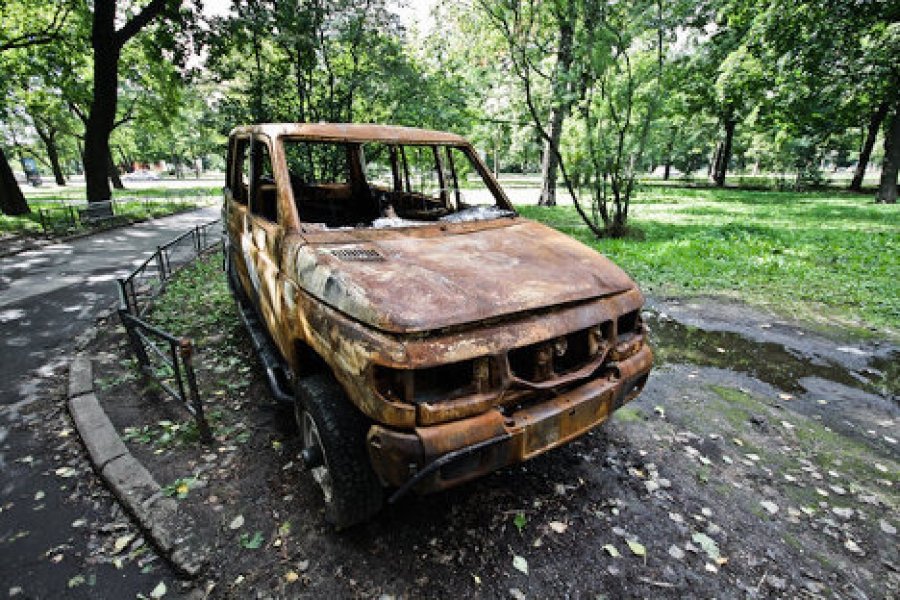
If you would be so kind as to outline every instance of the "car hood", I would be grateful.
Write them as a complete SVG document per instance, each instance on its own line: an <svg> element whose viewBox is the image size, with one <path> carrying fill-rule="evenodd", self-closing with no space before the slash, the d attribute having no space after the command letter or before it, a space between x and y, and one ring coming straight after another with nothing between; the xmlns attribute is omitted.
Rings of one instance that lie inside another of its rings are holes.
<svg viewBox="0 0 900 600"><path fill-rule="evenodd" d="M635 284L622 270L602 255L566 235L532 221L516 218L483 227L447 226L390 231L380 235L347 233L339 240L330 235L324 243L309 237L296 251L297 282L306 292L355 319L381 330L399 333L424 332L618 293L634 288Z"/></svg>

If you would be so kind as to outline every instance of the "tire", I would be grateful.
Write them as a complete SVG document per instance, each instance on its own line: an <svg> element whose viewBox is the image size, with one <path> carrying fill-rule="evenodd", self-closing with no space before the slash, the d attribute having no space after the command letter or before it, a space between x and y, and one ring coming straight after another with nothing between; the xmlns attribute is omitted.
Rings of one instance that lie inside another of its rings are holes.
<svg viewBox="0 0 900 600"><path fill-rule="evenodd" d="M348 400L343 390L330 373L317 373L298 380L295 401L295 413L303 447L317 446L322 456L322 466L309 469L323 496L326 520L339 530L364 522L379 511L383 502L383 488L371 466L365 443L369 422Z"/></svg>

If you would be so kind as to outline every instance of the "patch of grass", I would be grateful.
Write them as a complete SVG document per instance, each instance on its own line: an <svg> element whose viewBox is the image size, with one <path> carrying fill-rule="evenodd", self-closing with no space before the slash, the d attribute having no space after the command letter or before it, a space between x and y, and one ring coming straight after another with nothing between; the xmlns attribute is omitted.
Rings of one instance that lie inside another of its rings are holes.
<svg viewBox="0 0 900 600"><path fill-rule="evenodd" d="M895 334L900 327L900 296L896 282L900 267L900 214L896 206L874 204L870 197L839 192L775 192L736 190L668 188L644 188L631 206L631 224L645 233L645 239L595 239L572 207L518 207L523 216L540 220L600 250L622 266L649 294L672 295L718 294L734 297L815 322L837 322L846 326L888 328Z"/></svg>
<svg viewBox="0 0 900 600"><path fill-rule="evenodd" d="M151 313L153 323L168 331L187 336L205 336L212 331L221 331L222 326L234 327L239 321L222 266L220 252L197 260L177 273L167 284L166 292L159 298Z"/></svg>
<svg viewBox="0 0 900 600"><path fill-rule="evenodd" d="M646 416L640 408L626 405L615 411L612 418L620 422L642 422L646 420Z"/></svg>

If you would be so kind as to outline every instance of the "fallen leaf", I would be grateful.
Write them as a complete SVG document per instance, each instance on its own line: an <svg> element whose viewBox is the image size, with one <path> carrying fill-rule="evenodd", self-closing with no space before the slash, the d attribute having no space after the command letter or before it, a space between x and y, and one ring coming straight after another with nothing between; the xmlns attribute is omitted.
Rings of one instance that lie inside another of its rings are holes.
<svg viewBox="0 0 900 600"><path fill-rule="evenodd" d="M136 537L132 534L127 534L129 535L124 535L117 538L114 543L113 553L117 554L126 548L129 543Z"/></svg>
<svg viewBox="0 0 900 600"><path fill-rule="evenodd" d="M616 558L620 556L620 554L616 548L616 547L611 544L607 544L602 547L611 557Z"/></svg>
<svg viewBox="0 0 900 600"><path fill-rule="evenodd" d="M289 583L293 583L297 581L299 578L299 574L294 571L289 571L285 576L285 580Z"/></svg>
<svg viewBox="0 0 900 600"><path fill-rule="evenodd" d="M85 579L83 575L77 575L68 580L67 586L70 589L77 587L85 583Z"/></svg>
<svg viewBox="0 0 900 600"><path fill-rule="evenodd" d="M849 539L844 543L844 547L855 554L860 555L865 555L864 551L860 547L854 540Z"/></svg>
<svg viewBox="0 0 900 600"><path fill-rule="evenodd" d="M34 496L34 501L38 501L42 500L45 496L45 492L43 491L37 491Z"/></svg>
<svg viewBox="0 0 900 600"><path fill-rule="evenodd" d="M262 546L264 539L262 533L257 531L251 536L248 534L242 534L240 538L240 545L246 549L257 549Z"/></svg>
<svg viewBox="0 0 900 600"><path fill-rule="evenodd" d="M550 529L556 533L560 534L564 533L567 529L567 524L562 522L556 521L551 521L549 524Z"/></svg>
<svg viewBox="0 0 900 600"><path fill-rule="evenodd" d="M791 394L783 393L779 393L778 397L782 400L785 401L789 401L793 399L794 398Z"/></svg>
<svg viewBox="0 0 900 600"><path fill-rule="evenodd" d="M164 581L160 581L156 586L150 593L150 598L157 599L162 598L167 592L167 587Z"/></svg>
<svg viewBox="0 0 900 600"><path fill-rule="evenodd" d="M636 541L627 540L627 544L634 555L643 557L646 556L646 549L643 545Z"/></svg>
<svg viewBox="0 0 900 600"><path fill-rule="evenodd" d="M521 572L526 575L529 573L527 560L523 557L516 555L513 558L513 567Z"/></svg>
<svg viewBox="0 0 900 600"><path fill-rule="evenodd" d="M516 527L521 534L527 522L525 515L522 513L517 513L514 518L513 522Z"/></svg>
<svg viewBox="0 0 900 600"><path fill-rule="evenodd" d="M526 600L526 595L522 591L517 588L510 588L509 591L510 594L514 600Z"/></svg>
<svg viewBox="0 0 900 600"><path fill-rule="evenodd" d="M244 517L239 514L230 522L229 527L232 530L236 530L240 528L244 525Z"/></svg>
<svg viewBox="0 0 900 600"><path fill-rule="evenodd" d="M711 560L717 560L720 556L720 551L715 541L704 533L698 532L693 534L692 541L700 545L700 546Z"/></svg>
<svg viewBox="0 0 900 600"><path fill-rule="evenodd" d="M761 501L760 504L766 511L773 515L777 513L779 509L778 505L773 502L769 501Z"/></svg>

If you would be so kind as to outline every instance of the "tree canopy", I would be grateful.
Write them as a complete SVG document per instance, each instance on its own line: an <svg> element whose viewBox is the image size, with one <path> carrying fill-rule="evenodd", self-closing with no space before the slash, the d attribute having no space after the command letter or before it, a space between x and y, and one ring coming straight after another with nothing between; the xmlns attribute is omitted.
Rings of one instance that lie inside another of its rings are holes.
<svg viewBox="0 0 900 600"><path fill-rule="evenodd" d="M62 185L73 172L86 171L88 200L109 198L109 176L148 162L220 165L225 134L237 123L273 121L381 122L452 130L471 137L495 169L542 173L541 202L554 203L558 181L599 236L626 232L629 203L640 177L678 175L725 186L734 174L769 174L791 187L820 184L835 168L852 171L847 187L860 191L867 166L883 167L877 199L894 203L900 150L900 6L887 0L703 0L642 0L626 3L601 0L434 0L427 24L400 18L405 6L384 0L233 0L227 14L213 14L188 0L7 0L0 7L2 158L3 211L22 210L11 168L16 158L33 157Z"/></svg>

